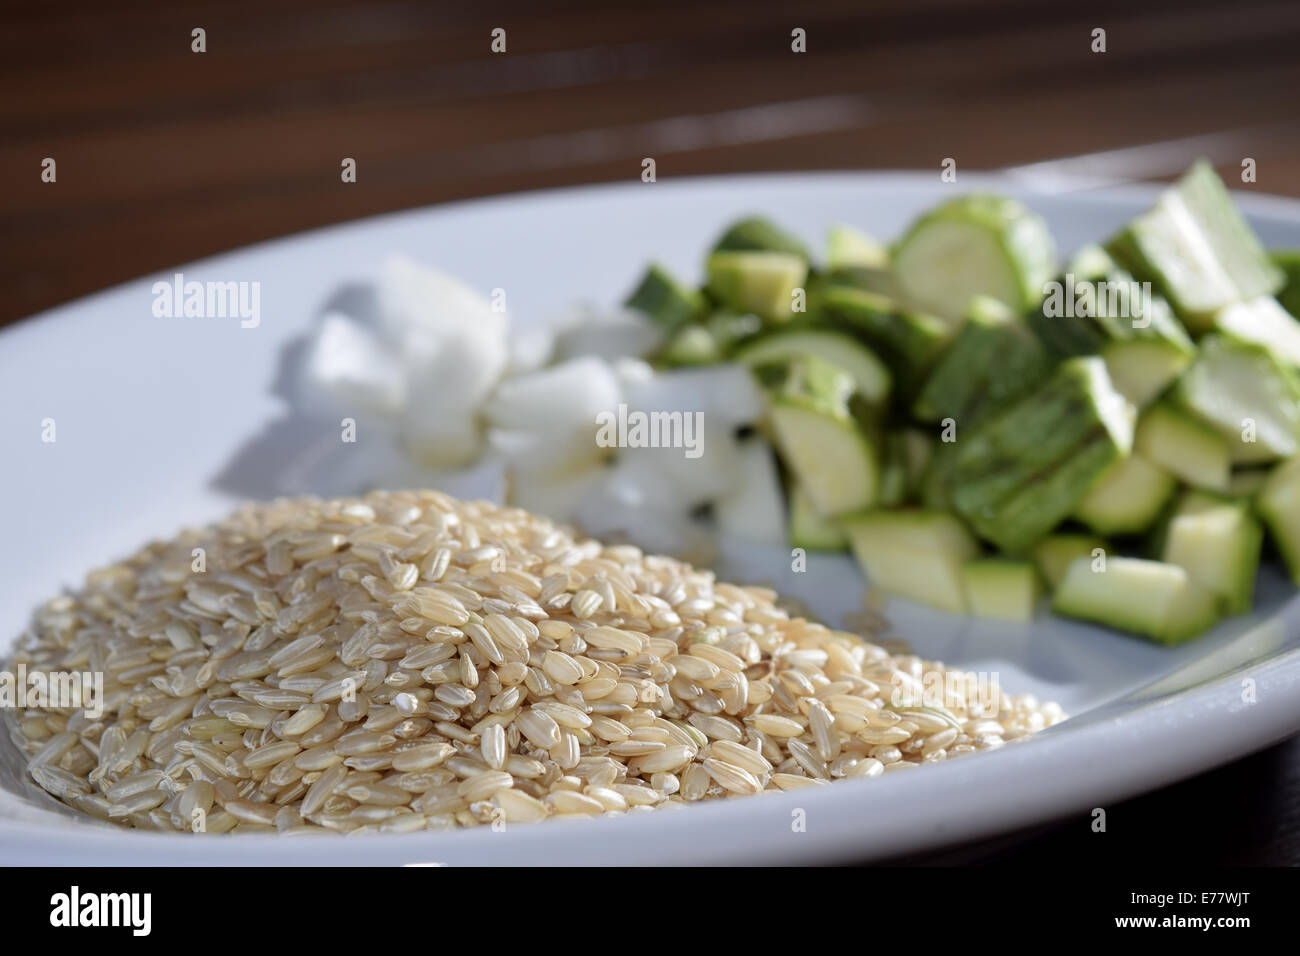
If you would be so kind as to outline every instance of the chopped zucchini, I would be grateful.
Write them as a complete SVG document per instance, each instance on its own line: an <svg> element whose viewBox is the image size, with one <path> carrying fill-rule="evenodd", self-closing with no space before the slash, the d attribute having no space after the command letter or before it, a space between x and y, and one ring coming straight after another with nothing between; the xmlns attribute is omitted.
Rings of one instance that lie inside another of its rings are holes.
<svg viewBox="0 0 1300 956"><path fill-rule="evenodd" d="M751 312L768 321L777 322L789 320L793 314L793 292L804 285L807 274L807 261L796 254L785 252L741 251L721 251L712 253L707 262L708 286L710 294L721 304L742 313Z"/></svg>
<svg viewBox="0 0 1300 956"><path fill-rule="evenodd" d="M962 565L962 576L969 613L978 618L1019 621L1032 621L1041 591L1036 569L1032 563L994 558L976 558Z"/></svg>
<svg viewBox="0 0 1300 956"><path fill-rule="evenodd" d="M1279 303L1290 315L1300 317L1300 249L1290 249L1288 250L1275 250L1270 253L1270 257L1275 265L1280 269L1284 277L1283 285L1277 296Z"/></svg>
<svg viewBox="0 0 1300 956"><path fill-rule="evenodd" d="M1163 402L1147 410L1139 420L1134 441L1134 450L1153 463L1164 468L1194 487L1223 492L1229 489L1230 463L1227 443L1219 433L1179 408Z"/></svg>
<svg viewBox="0 0 1300 956"><path fill-rule="evenodd" d="M879 403L887 399L891 386L890 372L872 350L850 335L835 330L798 328L779 330L751 341L737 350L734 356L735 360L747 365L754 366L799 355L811 354L838 366L852 375L857 392L868 402Z"/></svg>
<svg viewBox="0 0 1300 956"><path fill-rule="evenodd" d="M896 381L906 394L912 394L932 368L952 337L953 329L945 322L935 317L901 307L886 297L849 286L830 284L821 290L818 300L819 307L826 317L862 335L878 352L895 374Z"/></svg>
<svg viewBox="0 0 1300 956"><path fill-rule="evenodd" d="M913 492L919 490L930 466L934 453L935 440L928 433L915 428L904 429L904 439L910 488Z"/></svg>
<svg viewBox="0 0 1300 956"><path fill-rule="evenodd" d="M807 248L802 242L763 217L750 217L733 223L717 241L711 252L764 252L787 253L797 256L806 264L812 261Z"/></svg>
<svg viewBox="0 0 1300 956"><path fill-rule="evenodd" d="M1266 483L1257 496L1256 505L1281 553L1296 584L1300 586L1300 458L1296 458L1278 465L1270 475Z"/></svg>
<svg viewBox="0 0 1300 956"><path fill-rule="evenodd" d="M952 510L952 491L954 483L955 465L961 449L958 443L939 440L934 443L930 462L921 482L920 501L927 509L942 510Z"/></svg>
<svg viewBox="0 0 1300 956"><path fill-rule="evenodd" d="M927 484L930 480L931 466L935 453L935 442L929 434L916 428L905 428L896 434L895 454L901 454L906 474L906 490L903 500L909 503L924 502Z"/></svg>
<svg viewBox="0 0 1300 956"><path fill-rule="evenodd" d="M1087 245L1074 254L1066 265L1063 273L1045 285L1044 296L1038 307L1027 312L1027 320L1050 353L1061 359L1081 355L1095 354L1119 332L1110 318L1110 310L1097 308L1097 284L1106 282L1119 268L1099 246ZM1130 298L1125 294L1125 305ZM1107 302L1103 294L1100 301Z"/></svg>
<svg viewBox="0 0 1300 956"><path fill-rule="evenodd" d="M1047 286L1047 293L1039 307L1030 313L1029 319L1047 347L1060 358L1098 353L1110 342L1135 340L1162 341L1189 355L1194 351L1191 339L1164 299L1150 293L1149 284L1140 283L1121 267L1099 246L1089 245L1077 252L1066 266L1065 272Z"/></svg>
<svg viewBox="0 0 1300 956"><path fill-rule="evenodd" d="M1009 554L1020 554L1059 524L1108 468L1131 451L1132 429L1127 403L1111 386L1104 364L1098 357L1067 359L1047 382L1011 407L995 415L968 437L958 436L955 465L950 483L952 504L979 535Z"/></svg>
<svg viewBox="0 0 1300 956"><path fill-rule="evenodd" d="M1210 165L1201 161L1107 243L1081 247L1058 276L1053 243L1041 218L1011 198L963 195L920 215L892 247L844 224L827 232L825 269L815 265L805 244L764 217L731 223L707 256L705 287L692 288L653 262L624 304L658 326L623 317L656 340L638 352L662 366L713 365L753 386L755 402L747 419L761 434L743 440L724 426L718 440L733 445L732 484L706 497L712 520L725 534L821 551L851 549L873 587L952 612L1004 620L1031 621L1044 581L1054 590L1055 611L1176 644L1211 628L1220 615L1249 611L1266 529L1300 582L1300 250L1266 253ZM1108 540L1135 545L1157 560L1110 556ZM584 485L556 482L554 501L570 505Z"/></svg>
<svg viewBox="0 0 1300 956"><path fill-rule="evenodd" d="M1217 621L1216 597L1195 583L1185 569L1176 565L1137 558L1113 557L1107 559L1104 570L1095 570L1092 558L1079 557L1070 565L1052 600L1055 613L1103 624L1144 636L1168 645L1183 643L1209 629Z"/></svg>
<svg viewBox="0 0 1300 956"><path fill-rule="evenodd" d="M1300 372L1282 363L1266 348L1219 335L1209 335L1203 339L1197 359L1179 381L1174 393L1177 400L1218 432L1226 440L1230 459L1235 463L1264 463L1290 457L1300 451Z"/></svg>
<svg viewBox="0 0 1300 956"><path fill-rule="evenodd" d="M880 479L880 491L877 503L877 507L896 507L909 499L911 489L908 466L908 455L905 436L900 430L886 433L883 444L883 458Z"/></svg>
<svg viewBox="0 0 1300 956"><path fill-rule="evenodd" d="M810 310L814 311L824 292L833 288L851 289L885 300L896 310L900 298L897 283L888 262L880 266L847 263L828 266L825 270L817 273L810 279ZM948 323L941 323L945 329Z"/></svg>
<svg viewBox="0 0 1300 956"><path fill-rule="evenodd" d="M1227 494L1231 497L1241 499L1252 499L1266 486L1271 470L1265 467L1244 467L1235 469L1231 472Z"/></svg>
<svg viewBox="0 0 1300 956"><path fill-rule="evenodd" d="M805 490L795 481L790 489L790 541L792 546L815 551L844 551L848 546L848 536L836 520L824 517L817 512Z"/></svg>
<svg viewBox="0 0 1300 956"><path fill-rule="evenodd" d="M893 254L893 269L903 300L956 325L964 321L972 295L982 294L996 299L1020 314L1038 303L1055 268L1053 240L1042 219L1012 198L988 195L965 195L944 203L919 218L901 239Z"/></svg>
<svg viewBox="0 0 1300 956"><path fill-rule="evenodd" d="M1300 366L1300 323L1272 296L1263 296L1249 301L1231 304L1216 314L1214 321L1215 328L1238 340L1257 344L1270 350L1275 357L1292 366Z"/></svg>
<svg viewBox="0 0 1300 956"><path fill-rule="evenodd" d="M659 325L670 327L695 321L703 317L708 309L708 303L700 291L678 281L662 266L656 263L651 265L638 286L627 299L625 305L629 308L644 314Z"/></svg>
<svg viewBox="0 0 1300 956"><path fill-rule="evenodd" d="M1162 394L1182 373L1192 361L1194 353L1180 348L1169 342L1146 339L1135 339L1112 342L1104 348L1101 354L1116 389L1139 410L1146 408Z"/></svg>
<svg viewBox="0 0 1300 956"><path fill-rule="evenodd" d="M828 233L827 246L827 266L829 271L858 268L875 269L887 269L889 264L888 251L884 244L854 228L842 224L831 227Z"/></svg>
<svg viewBox="0 0 1300 956"><path fill-rule="evenodd" d="M702 321L678 326L674 329L656 357L658 364L669 367L715 364L728 360L740 344L746 343L762 330L763 322L756 315L735 313L727 310L718 310Z"/></svg>
<svg viewBox="0 0 1300 956"><path fill-rule="evenodd" d="M1136 453L1119 461L1107 471L1079 502L1074 511L1074 517L1099 534L1108 535L1138 534L1150 528L1157 520L1177 489L1177 481L1171 473Z"/></svg>
<svg viewBox="0 0 1300 956"><path fill-rule="evenodd" d="M829 269L818 277L818 281L811 283L815 286L819 284L824 287L843 286L886 298L894 302L898 301L899 295L896 282L891 271L887 268L876 268L865 266L839 266Z"/></svg>
<svg viewBox="0 0 1300 956"><path fill-rule="evenodd" d="M1144 407L1178 377L1196 354L1193 343L1165 300L1149 294L1149 287L1143 288L1099 246L1089 245L1078 252L1050 288L1040 307L1029 314L1030 324L1055 357L1065 358L1077 355L1102 354L1116 388L1137 407Z"/></svg>
<svg viewBox="0 0 1300 956"><path fill-rule="evenodd" d="M978 553L976 541L959 521L949 513L911 510L869 512L844 518L843 523L855 555L863 569L870 585L891 593L953 613L965 613L967 607L961 567Z"/></svg>
<svg viewBox="0 0 1300 956"><path fill-rule="evenodd" d="M984 415L1018 398L1035 387L1050 375L1052 366L1044 348L1023 320L999 301L985 296L975 296L971 301L967 321L930 375L913 405L914 416L923 421L937 422L950 417L963 426L971 426Z"/></svg>
<svg viewBox="0 0 1300 956"><path fill-rule="evenodd" d="M710 332L718 343L720 349L725 356L730 357L740 345L744 344L760 333L763 328L763 321L754 313L739 313L723 308L715 311L704 320L703 324Z"/></svg>
<svg viewBox="0 0 1300 956"><path fill-rule="evenodd" d="M715 335L703 324L688 323L677 326L657 355L657 362L665 368L716 364L724 360L724 354L722 346Z"/></svg>
<svg viewBox="0 0 1300 956"><path fill-rule="evenodd" d="M769 392L768 418L781 458L806 491L818 512L829 517L874 506L880 493L881 454L865 412L852 402L855 384L849 373L813 355L803 354L785 361L757 366L754 373Z"/></svg>
<svg viewBox="0 0 1300 956"><path fill-rule="evenodd" d="M1175 184L1163 192L1153 208L1136 219L1106 244L1109 252L1140 280L1148 281L1170 301L1180 318L1195 332L1208 330L1216 313L1229 304L1276 293L1283 283L1282 272L1270 261L1257 237L1233 204L1221 180L1207 161L1199 161Z"/></svg>
<svg viewBox="0 0 1300 956"><path fill-rule="evenodd" d="M1162 559L1185 569L1195 584L1217 596L1223 613L1231 615L1248 612L1251 608L1263 537L1263 529L1244 503L1220 498L1201 492L1188 492L1180 502L1165 531Z"/></svg>
<svg viewBox="0 0 1300 956"><path fill-rule="evenodd" d="M1093 559L1098 548L1109 555L1110 547L1106 541L1093 535L1073 533L1060 533L1047 536L1036 545L1033 551L1035 562L1042 576L1053 590L1058 587L1070 565L1079 557Z"/></svg>

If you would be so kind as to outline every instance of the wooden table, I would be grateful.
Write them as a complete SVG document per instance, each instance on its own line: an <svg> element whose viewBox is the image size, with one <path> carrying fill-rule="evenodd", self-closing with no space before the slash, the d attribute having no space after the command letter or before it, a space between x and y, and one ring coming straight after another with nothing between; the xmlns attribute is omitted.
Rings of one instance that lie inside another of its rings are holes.
<svg viewBox="0 0 1300 956"><path fill-rule="evenodd" d="M635 5L573 0L468 4L342 0L183 0L172 4L64 0L57 4L9 4L0 16L0 282L0 324L126 279L251 242L361 216L462 197L638 177L643 156L656 157L659 178L721 172L826 168L926 168L953 156L961 169L1004 168L1090 154L1059 169L1125 178L1165 178L1204 154L1235 176L1243 156L1257 161L1259 191L1299 195L1300 6L1290 0L1093 1L1089 3L823 0L711 4L674 0ZM1299 863L1300 747L1295 741L1200 779L1113 809L1112 853L1147 845L1196 848L1202 862ZM977 848L963 858L1051 863L1090 842L1084 820L1036 838L1012 850ZM342 158L357 159L357 183L341 183ZM506 30L506 53L490 51L495 27ZM190 50L195 27L206 30L206 53ZM56 160L57 182L40 179L46 157ZM790 49L795 28L806 31L806 53ZM1093 29L1106 30L1106 53L1093 52ZM1164 148L1114 152L1155 142Z"/></svg>

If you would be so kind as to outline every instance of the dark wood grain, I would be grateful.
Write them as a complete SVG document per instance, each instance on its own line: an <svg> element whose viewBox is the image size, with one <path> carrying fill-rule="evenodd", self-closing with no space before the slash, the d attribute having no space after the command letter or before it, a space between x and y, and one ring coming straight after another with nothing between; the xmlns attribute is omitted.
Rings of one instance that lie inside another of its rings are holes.
<svg viewBox="0 0 1300 956"><path fill-rule="evenodd" d="M1300 196L1300 56L1300 4L1287 0L1047 3L1036 0L936 0L698 3L608 4L585 0L467 4L341 0L184 0L174 3L63 0L56 4L7 4L0 18L0 325L125 279L251 242L385 211L480 195L638 177L642 156L656 156L660 178L741 171L828 168L934 168L949 155L963 168L998 168L1209 133L1214 160L1231 170L1248 154L1259 163L1258 190ZM1112 864L1154 855L1203 863L1300 864L1300 743L1295 740L1193 781L1113 808L1114 839L1098 838L1080 820L1013 846L969 848L950 860L1056 867L1063 858ZM343 185L337 171L344 155L358 159L359 182ZM489 53L489 31L498 25L508 30L508 53ZM190 29L207 29L208 53L190 53ZM790 52L790 29L808 31L808 53ZM58 183L40 183L40 161L57 159ZM1090 52L1090 31L1108 30L1108 53ZM1160 177L1196 157L1191 146Z"/></svg>
<svg viewBox="0 0 1300 956"><path fill-rule="evenodd" d="M638 176L641 157L655 155L662 175L815 168L935 167L947 155L966 168L993 168L1210 132L1246 130L1226 148L1258 159L1261 191L1300 193L1294 94L1300 87L1300 7L1284 1L1052 4L1007 0L975 6L955 0L878 4L833 0L706 5L682 0L612 6L595 2L459 4L234 1L225 3L69 3L10 6L0 19L0 235L1 323L127 278L257 240L384 211L465 197ZM508 29L508 53L492 55L488 34L495 25ZM341 184L337 170L344 155L360 164L357 184ZM808 30L808 54L792 54L788 34L795 25ZM40 161L48 155L58 162L58 183L39 182ZM189 52L192 26L208 30L208 53ZM1092 27L1108 30L1108 53L1090 52Z"/></svg>
<svg viewBox="0 0 1300 956"><path fill-rule="evenodd" d="M1224 866L1296 866L1300 859L1300 736L1189 780L1107 808L1106 832L1093 831L1091 813L1084 813L1031 832L890 862L906 865L946 866L991 865L1048 873L1068 868L1074 873L1139 873L1149 866L1172 870Z"/></svg>

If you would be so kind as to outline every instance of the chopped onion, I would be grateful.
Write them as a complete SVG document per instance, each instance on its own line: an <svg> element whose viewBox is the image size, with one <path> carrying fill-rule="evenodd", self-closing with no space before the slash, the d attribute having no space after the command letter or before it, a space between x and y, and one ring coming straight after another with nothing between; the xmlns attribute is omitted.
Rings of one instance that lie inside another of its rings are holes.
<svg viewBox="0 0 1300 956"><path fill-rule="evenodd" d="M670 370L657 373L645 382L629 382L625 389L628 408L649 412L665 410L700 410L716 422L737 425L756 423L765 413L765 401L762 393L746 366L735 364L721 364L714 366Z"/></svg>
<svg viewBox="0 0 1300 956"><path fill-rule="evenodd" d="M602 311L586 308L567 321L561 323L555 337L555 355L559 361L582 356L594 356L611 361L622 358L646 356L659 347L663 339L663 330L637 313L629 311Z"/></svg>
<svg viewBox="0 0 1300 956"><path fill-rule="evenodd" d="M622 393L619 383L608 363L596 357L582 357L501 382L483 407L484 418L494 433L493 442L512 462L527 462L531 468L552 468L566 463L590 463L607 458L611 451L596 444L598 415L617 408Z"/></svg>
<svg viewBox="0 0 1300 956"><path fill-rule="evenodd" d="M330 313L323 316L307 346L298 374L296 400L305 410L341 409L345 411L374 413L389 416L397 415L401 410L405 397L405 373L399 358L386 347L374 330L345 315Z"/></svg>
<svg viewBox="0 0 1300 956"><path fill-rule="evenodd" d="M504 372L509 356L507 317L487 299L454 278L403 259L395 259L386 264L378 284L379 319L390 346L401 356L406 378L406 402L400 417L401 443L419 464L430 467L459 467L470 463L483 451L484 439L478 415L478 408Z"/></svg>
<svg viewBox="0 0 1300 956"><path fill-rule="evenodd" d="M532 468L525 465L513 465L508 472L507 500L512 504L562 523L572 522L582 500L590 494L606 473L606 466L599 462L555 467Z"/></svg>
<svg viewBox="0 0 1300 956"><path fill-rule="evenodd" d="M785 501L775 456L768 442L758 436L752 436L740 442L737 455L736 481L732 488L715 502L714 514L719 532L730 537L766 544L785 545L788 535L785 517Z"/></svg>

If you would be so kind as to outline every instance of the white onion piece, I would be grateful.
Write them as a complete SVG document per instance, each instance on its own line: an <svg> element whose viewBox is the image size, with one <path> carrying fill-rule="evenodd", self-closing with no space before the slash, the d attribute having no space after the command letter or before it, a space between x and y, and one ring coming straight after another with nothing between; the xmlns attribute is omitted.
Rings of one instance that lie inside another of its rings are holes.
<svg viewBox="0 0 1300 956"><path fill-rule="evenodd" d="M787 540L785 502L775 456L768 442L759 436L752 436L739 443L737 477L732 488L715 501L714 513L719 533L732 538L774 545L784 545Z"/></svg>
<svg viewBox="0 0 1300 956"><path fill-rule="evenodd" d="M405 397L405 371L399 358L387 348L372 329L344 315L331 313L323 317L307 344L298 373L296 403L309 412L341 411L366 412L395 417L400 411Z"/></svg>
<svg viewBox="0 0 1300 956"><path fill-rule="evenodd" d="M504 369L509 356L507 314L503 311L495 311L490 300L454 277L399 257L386 262L378 278L377 291L379 325L389 344L400 350L405 361L416 366L426 363L441 353L445 340L452 338L465 342L465 353L474 355L484 378L493 383Z"/></svg>
<svg viewBox="0 0 1300 956"><path fill-rule="evenodd" d="M609 364L595 357L583 357L501 382L483 406L483 415L493 434L493 442L509 460L527 465L533 469L550 468L569 462L575 464L595 462L609 457L613 450L597 445L598 415L617 410L623 392Z"/></svg>
<svg viewBox="0 0 1300 956"><path fill-rule="evenodd" d="M388 261L381 273L377 288L380 326L390 347L400 356L406 375L406 401L400 417L401 444L419 465L437 468L460 467L472 462L482 451L485 443L477 410L504 371L510 356L506 313L495 311L487 298L452 277L400 258Z"/></svg>
<svg viewBox="0 0 1300 956"><path fill-rule="evenodd" d="M510 504L526 509L560 523L573 523L581 501L588 496L605 475L606 466L599 462L565 466L534 468L516 465L509 468L507 498Z"/></svg>
<svg viewBox="0 0 1300 956"><path fill-rule="evenodd" d="M611 361L621 358L646 356L659 347L664 337L663 329L647 320L640 314L628 311L603 311L586 308L569 319L559 323L555 336L555 356L560 361L581 356L595 356Z"/></svg>
<svg viewBox="0 0 1300 956"><path fill-rule="evenodd" d="M695 443L694 450L679 447L621 448L610 480L628 489L628 494L637 497L656 510L680 510L685 513L728 492L739 479L740 456L733 426L716 422L705 413L702 429L691 436ZM701 453L695 457L688 457L688 451Z"/></svg>
<svg viewBox="0 0 1300 956"><path fill-rule="evenodd" d="M577 524L585 533L609 542L628 541L649 552L672 555L703 565L710 564L713 554L712 537L682 509L659 510L637 496L633 487L608 474L584 494L577 505L575 516Z"/></svg>
<svg viewBox="0 0 1300 956"><path fill-rule="evenodd" d="M723 364L700 368L678 369L658 373L645 382L629 382L625 389L629 408L644 411L677 410L702 411L712 422L739 425L756 423L764 414L765 402L762 392L747 368L737 364Z"/></svg>

